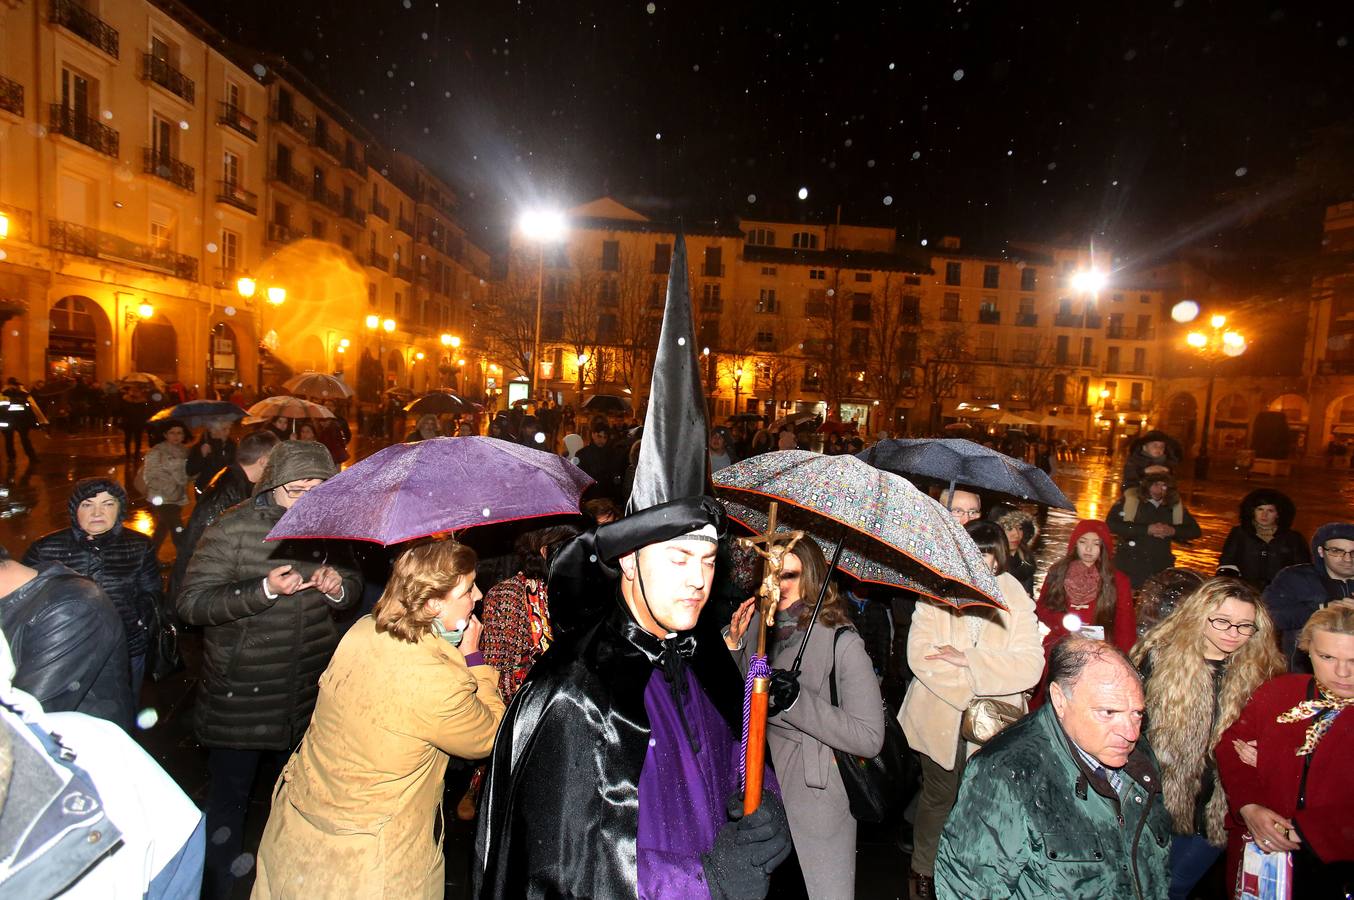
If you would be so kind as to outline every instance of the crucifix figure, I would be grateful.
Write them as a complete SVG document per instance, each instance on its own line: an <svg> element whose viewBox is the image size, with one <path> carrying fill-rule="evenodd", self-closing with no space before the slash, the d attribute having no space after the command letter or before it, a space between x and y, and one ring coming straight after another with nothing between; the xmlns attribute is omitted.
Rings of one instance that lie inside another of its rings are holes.
<svg viewBox="0 0 1354 900"><path fill-rule="evenodd" d="M776 533L778 505L774 500L770 505L767 530L763 533L751 538L739 538L743 545L753 550L764 558L764 576L758 592L761 617L758 642L758 654L764 656L766 628L773 626L780 599L780 580L785 557L805 535L799 530Z"/></svg>

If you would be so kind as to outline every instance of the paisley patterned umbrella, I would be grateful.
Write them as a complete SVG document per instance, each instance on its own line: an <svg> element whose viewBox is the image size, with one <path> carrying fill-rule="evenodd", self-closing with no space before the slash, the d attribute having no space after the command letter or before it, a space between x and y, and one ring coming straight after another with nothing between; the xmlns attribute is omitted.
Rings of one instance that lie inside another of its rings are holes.
<svg viewBox="0 0 1354 900"><path fill-rule="evenodd" d="M831 559L838 541L844 541L837 567L858 580L908 589L954 607L981 605L1002 607L1000 590L977 546L944 508L900 476L871 466L852 456L827 456L806 451L788 450L758 455L718 471L712 479L731 518L757 532L765 530L770 501L780 501L779 521L786 529L802 529L818 543L826 558Z"/></svg>

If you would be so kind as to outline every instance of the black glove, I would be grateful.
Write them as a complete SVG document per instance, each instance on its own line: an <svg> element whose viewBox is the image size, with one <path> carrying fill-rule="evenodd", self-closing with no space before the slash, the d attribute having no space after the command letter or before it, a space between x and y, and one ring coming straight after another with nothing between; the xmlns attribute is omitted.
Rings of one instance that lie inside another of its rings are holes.
<svg viewBox="0 0 1354 900"><path fill-rule="evenodd" d="M721 827L711 850L702 857L704 872L713 900L761 900L769 891L769 874L789 856L792 846L788 822L781 800L770 791L764 791L759 809L747 817L742 814L743 802L741 793L735 792L728 800L727 811L731 820Z"/></svg>
<svg viewBox="0 0 1354 900"><path fill-rule="evenodd" d="M798 680L800 672L796 671L774 669L769 684L768 715L773 717L780 713L790 709L798 699L800 691Z"/></svg>

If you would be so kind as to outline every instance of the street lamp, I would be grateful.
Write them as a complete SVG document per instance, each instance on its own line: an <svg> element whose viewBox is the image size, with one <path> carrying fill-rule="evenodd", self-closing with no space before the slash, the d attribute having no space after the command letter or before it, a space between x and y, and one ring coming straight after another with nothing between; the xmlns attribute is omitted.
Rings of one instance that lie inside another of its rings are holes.
<svg viewBox="0 0 1354 900"><path fill-rule="evenodd" d="M734 408L734 413L738 414L740 411L741 381L744 371L740 364L734 368L733 374L734 378L734 391L735 395Z"/></svg>
<svg viewBox="0 0 1354 900"><path fill-rule="evenodd" d="M537 291L533 347L531 359L530 394L532 401L536 399L541 337L541 320L543 297L544 256L546 245L561 242L567 234L567 223L563 212L557 210L537 209L523 212L519 219L519 229L527 240L537 244L539 250Z"/></svg>
<svg viewBox="0 0 1354 900"><path fill-rule="evenodd" d="M1207 480L1210 461L1209 453L1214 393L1217 374L1217 364L1225 357L1236 357L1245 352L1247 345L1244 336L1239 332L1226 328L1226 315L1214 314L1209 319L1210 332L1192 331L1186 337L1186 342L1208 366L1209 376L1199 453L1195 460L1195 479Z"/></svg>
<svg viewBox="0 0 1354 900"><path fill-rule="evenodd" d="M1097 268L1090 268L1076 271L1069 277L1069 285L1075 292L1095 296L1107 286L1109 278L1107 273Z"/></svg>
<svg viewBox="0 0 1354 900"><path fill-rule="evenodd" d="M9 235L10 222L8 214L0 211L0 239L7 239Z"/></svg>
<svg viewBox="0 0 1354 900"><path fill-rule="evenodd" d="M257 395L261 396L264 388L264 352L267 345L262 304L255 304L258 329ZM255 279L246 275L237 279L236 290L238 295L248 300L257 296L258 284ZM286 299L286 289L277 285L273 285L266 288L264 295L269 304L276 307L284 303Z"/></svg>

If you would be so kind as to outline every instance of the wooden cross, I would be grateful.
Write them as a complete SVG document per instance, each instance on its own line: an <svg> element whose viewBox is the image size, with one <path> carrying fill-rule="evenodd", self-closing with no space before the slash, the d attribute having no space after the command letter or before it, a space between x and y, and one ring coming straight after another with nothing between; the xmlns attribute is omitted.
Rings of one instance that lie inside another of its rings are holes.
<svg viewBox="0 0 1354 900"><path fill-rule="evenodd" d="M780 581L785 557L805 535L800 529L777 534L778 502L772 500L769 510L767 531L751 538L739 538L740 542L764 558L764 576L757 595L760 603L757 653L763 657L766 653L766 629L774 625L775 614L779 607L780 597Z"/></svg>

